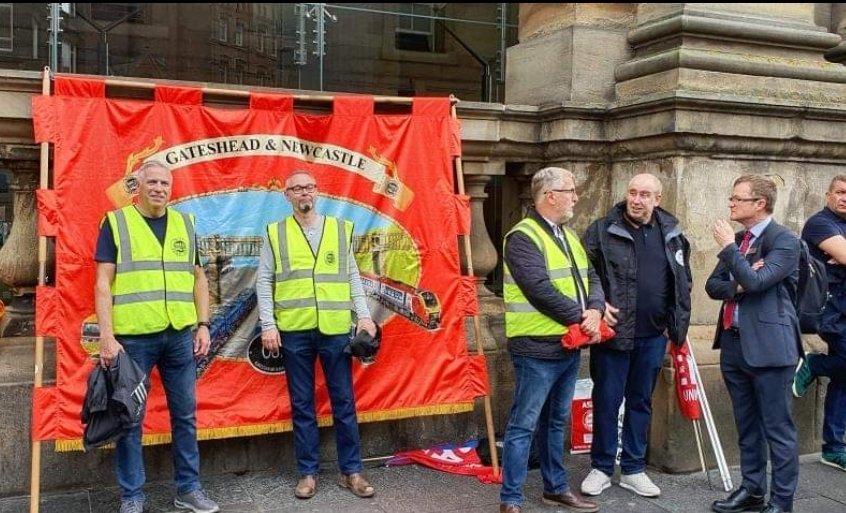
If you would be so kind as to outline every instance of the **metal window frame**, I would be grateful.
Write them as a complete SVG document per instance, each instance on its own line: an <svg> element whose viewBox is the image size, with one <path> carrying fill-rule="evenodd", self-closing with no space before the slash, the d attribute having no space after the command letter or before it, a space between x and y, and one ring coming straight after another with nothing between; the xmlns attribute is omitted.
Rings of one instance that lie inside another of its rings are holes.
<svg viewBox="0 0 846 513"><path fill-rule="evenodd" d="M0 35L0 51L5 52L14 52L14 3L0 3L0 17L4 16L1 9L8 8L9 14L8 18L9 22L8 32L8 36Z"/></svg>
<svg viewBox="0 0 846 513"><path fill-rule="evenodd" d="M226 43L228 40L228 20L223 15L219 15L217 20L217 24L216 33L218 41Z"/></svg>

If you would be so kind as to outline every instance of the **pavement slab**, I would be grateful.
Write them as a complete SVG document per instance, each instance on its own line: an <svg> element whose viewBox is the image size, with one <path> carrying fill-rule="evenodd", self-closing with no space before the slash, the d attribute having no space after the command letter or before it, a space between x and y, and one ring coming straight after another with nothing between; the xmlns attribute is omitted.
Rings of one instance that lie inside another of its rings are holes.
<svg viewBox="0 0 846 513"><path fill-rule="evenodd" d="M483 484L474 477L449 474L414 465L388 467L372 464L364 472L378 492L373 498L360 499L336 484L337 474L333 462L326 462L321 470L316 497L308 500L295 499L293 492L298 477L287 461L284 470L269 470L202 476L208 495L219 503L223 513L490 513L498 511L499 486ZM662 473L648 468L649 475L662 490L660 498L648 499L618 487L619 472L612 478L613 486L594 499L603 513L709 513L712 501L726 496L718 472L712 469L707 476L701 472L683 475ZM819 454L800 457L800 478L794 509L794 513L846 513L846 472L819 464ZM42 494L41 513L115 513L119 506L119 490L114 482L102 487ZM542 483L539 470L530 470L524 489L523 513L563 513L568 511L541 503ZM172 483L161 481L145 485L147 513L174 513ZM589 457L585 455L567 455L565 459L571 486L576 490L589 471ZM28 513L29 497L0 498L0 513ZM740 481L739 468L731 468L731 474L735 487Z"/></svg>

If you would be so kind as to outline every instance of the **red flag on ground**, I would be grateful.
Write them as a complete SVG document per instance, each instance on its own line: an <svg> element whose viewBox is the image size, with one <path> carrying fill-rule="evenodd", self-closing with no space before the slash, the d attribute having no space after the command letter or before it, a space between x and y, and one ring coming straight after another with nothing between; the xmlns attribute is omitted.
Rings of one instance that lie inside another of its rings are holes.
<svg viewBox="0 0 846 513"><path fill-rule="evenodd" d="M691 420L699 420L701 415L698 386L691 368L693 364L690 354L687 341L679 347L675 344L670 344L671 347L670 352L675 373L675 386L680 412L687 418Z"/></svg>
<svg viewBox="0 0 846 513"><path fill-rule="evenodd" d="M474 439L461 445L445 444L437 445L427 449L419 449L397 452L385 465L392 466L416 463L437 470L453 474L468 475L473 475L485 484L502 484L501 474L494 476L492 467L483 465L476 449L478 442Z"/></svg>

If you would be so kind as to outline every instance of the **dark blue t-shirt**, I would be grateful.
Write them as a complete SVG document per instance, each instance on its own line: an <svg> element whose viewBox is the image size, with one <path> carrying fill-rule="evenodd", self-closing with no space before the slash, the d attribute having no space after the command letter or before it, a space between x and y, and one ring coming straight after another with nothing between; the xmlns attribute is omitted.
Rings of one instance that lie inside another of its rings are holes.
<svg viewBox="0 0 846 513"><path fill-rule="evenodd" d="M836 263L829 262L833 258L818 248L820 243L832 237L839 235L846 237L846 220L826 207L807 220L802 230L802 239L808 243L811 254L816 258L826 263L827 276L830 284L840 284L846 282L846 266Z"/></svg>
<svg viewBox="0 0 846 513"><path fill-rule="evenodd" d="M94 260L103 263L116 263L117 259L117 248L115 244L111 226L104 217L98 237ZM142 215L142 217L150 228L158 240L160 244L164 245L167 227L167 215L156 218L149 218ZM199 257L199 252L196 252L195 264L200 266Z"/></svg>
<svg viewBox="0 0 846 513"><path fill-rule="evenodd" d="M658 336L663 333L667 326L668 318L668 309L671 285L670 270L666 255L662 232L658 224L654 219L650 223L634 228L627 220L623 223L633 238L637 264L637 294L634 337L638 338Z"/></svg>

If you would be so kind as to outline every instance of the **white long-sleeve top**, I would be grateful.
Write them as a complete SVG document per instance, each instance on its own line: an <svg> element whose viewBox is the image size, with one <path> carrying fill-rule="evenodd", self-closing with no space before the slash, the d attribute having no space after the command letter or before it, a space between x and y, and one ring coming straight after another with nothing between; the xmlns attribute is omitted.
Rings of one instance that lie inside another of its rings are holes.
<svg viewBox="0 0 846 513"><path fill-rule="evenodd" d="M258 269L256 275L256 289L260 321L262 330L275 329L276 325L274 314L273 288L274 284L275 265L273 253L267 234L264 233ZM348 270L351 292L351 298L357 319L367 319L371 317L368 309L364 292L360 277L359 270L350 245L350 254L348 260ZM323 216L319 216L313 229L305 231L306 237L312 250L316 255L323 232Z"/></svg>

